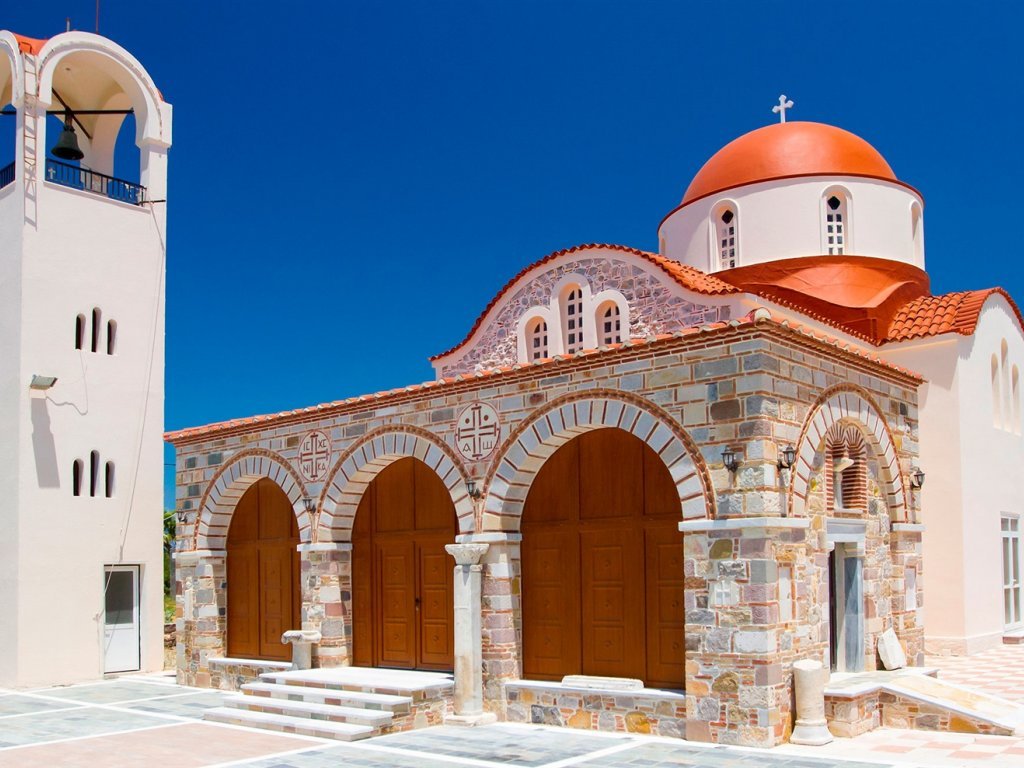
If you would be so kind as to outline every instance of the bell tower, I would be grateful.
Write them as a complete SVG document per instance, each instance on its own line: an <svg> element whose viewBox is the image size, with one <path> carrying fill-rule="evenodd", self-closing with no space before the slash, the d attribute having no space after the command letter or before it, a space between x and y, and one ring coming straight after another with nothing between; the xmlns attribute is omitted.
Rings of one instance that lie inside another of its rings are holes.
<svg viewBox="0 0 1024 768"><path fill-rule="evenodd" d="M167 176L172 110L140 62L116 43L92 33L68 32L43 41L0 30L0 120L13 122L14 146L0 146L0 410L0 622L0 687L24 687L95 679L105 673L162 669L162 457Z"/></svg>

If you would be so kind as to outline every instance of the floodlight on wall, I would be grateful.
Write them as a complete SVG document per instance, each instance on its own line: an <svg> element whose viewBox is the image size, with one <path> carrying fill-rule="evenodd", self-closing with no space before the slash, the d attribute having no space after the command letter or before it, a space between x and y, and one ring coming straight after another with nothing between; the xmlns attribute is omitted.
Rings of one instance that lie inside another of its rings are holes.
<svg viewBox="0 0 1024 768"><path fill-rule="evenodd" d="M738 457L736 452L730 447L726 447L721 453L723 464L730 473L735 473L738 469L740 465L740 460Z"/></svg>
<svg viewBox="0 0 1024 768"><path fill-rule="evenodd" d="M188 512L184 509L176 509L175 513L177 518L178 523L184 524L187 520L187 516Z"/></svg>
<svg viewBox="0 0 1024 768"><path fill-rule="evenodd" d="M796 451L793 445L787 445L781 452L778 461L778 468L781 470L788 470L792 468L796 459Z"/></svg>
<svg viewBox="0 0 1024 768"><path fill-rule="evenodd" d="M925 479L925 473L918 467L912 467L910 474L910 484L913 489L922 489Z"/></svg>
<svg viewBox="0 0 1024 768"><path fill-rule="evenodd" d="M44 376L33 374L30 383L30 389L34 390L43 391L51 389L56 383L58 379L54 376Z"/></svg>
<svg viewBox="0 0 1024 768"><path fill-rule="evenodd" d="M312 515L315 510L315 504L313 499L309 495L302 498L303 507L305 511L308 515Z"/></svg>
<svg viewBox="0 0 1024 768"><path fill-rule="evenodd" d="M478 481L474 479L466 480L466 486L468 495L475 500L479 500L482 495L482 490L479 486Z"/></svg>

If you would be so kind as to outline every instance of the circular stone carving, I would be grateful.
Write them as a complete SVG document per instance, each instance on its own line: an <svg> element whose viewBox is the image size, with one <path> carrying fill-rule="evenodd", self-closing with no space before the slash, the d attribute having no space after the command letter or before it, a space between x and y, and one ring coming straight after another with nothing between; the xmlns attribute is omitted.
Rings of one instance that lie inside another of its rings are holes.
<svg viewBox="0 0 1024 768"><path fill-rule="evenodd" d="M500 423L497 411L491 406L485 403L478 402L470 405L461 412L456 423L455 436L456 445L461 455L468 460L477 461L488 457L496 448L500 434Z"/></svg>
<svg viewBox="0 0 1024 768"><path fill-rule="evenodd" d="M332 451L330 439L324 431L315 430L306 434L299 443L298 456L300 472L307 481L316 482L323 480L328 473Z"/></svg>

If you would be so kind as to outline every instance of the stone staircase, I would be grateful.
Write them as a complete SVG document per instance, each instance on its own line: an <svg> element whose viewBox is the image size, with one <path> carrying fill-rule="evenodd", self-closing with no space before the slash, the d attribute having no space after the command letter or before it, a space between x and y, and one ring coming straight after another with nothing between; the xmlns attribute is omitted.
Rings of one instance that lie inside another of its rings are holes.
<svg viewBox="0 0 1024 768"><path fill-rule="evenodd" d="M454 685L451 675L427 672L352 667L263 673L259 681L243 685L240 693L225 698L222 706L206 711L203 718L210 721L345 741L352 741L389 733L441 724L450 711Z"/></svg>

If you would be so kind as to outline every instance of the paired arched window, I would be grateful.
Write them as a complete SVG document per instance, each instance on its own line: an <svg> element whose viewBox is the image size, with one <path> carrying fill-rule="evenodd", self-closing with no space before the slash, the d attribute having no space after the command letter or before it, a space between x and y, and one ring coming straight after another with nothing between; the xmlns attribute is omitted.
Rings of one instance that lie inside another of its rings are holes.
<svg viewBox="0 0 1024 768"><path fill-rule="evenodd" d="M565 292L565 298L562 304L562 327L566 353L573 354L584 349L584 305L582 288L578 286L571 286Z"/></svg>
<svg viewBox="0 0 1024 768"><path fill-rule="evenodd" d="M82 459L75 459L73 463L72 472L72 492L74 496L81 496L82 486L83 464Z"/></svg>
<svg viewBox="0 0 1024 768"><path fill-rule="evenodd" d="M531 321L528 332L527 345L527 354L531 360L538 360L550 357L549 350L548 329L547 322L539 317L538 319Z"/></svg>
<svg viewBox="0 0 1024 768"><path fill-rule="evenodd" d="M715 216L716 240L718 259L720 269L730 269L737 266L737 255L738 251L737 240L738 218L737 213L732 206L727 206L718 210Z"/></svg>
<svg viewBox="0 0 1024 768"><path fill-rule="evenodd" d="M597 319L599 342L603 346L621 343L621 313L617 303L609 301L600 305L597 312Z"/></svg>
<svg viewBox="0 0 1024 768"><path fill-rule="evenodd" d="M104 478L104 486L105 496L110 499L114 494L115 472L114 463L111 461L107 461L105 465Z"/></svg>
<svg viewBox="0 0 1024 768"><path fill-rule="evenodd" d="M847 196L838 190L826 194L824 209L824 224L825 230L824 234L826 253L830 255L841 255L847 252L848 242L848 213Z"/></svg>
<svg viewBox="0 0 1024 768"><path fill-rule="evenodd" d="M105 352L109 355L115 354L117 339L117 322L113 320L108 320L105 329L105 340L102 318L102 311L98 308L93 308L90 315L91 321L89 348L94 353L103 351L105 341ZM84 314L78 314L75 320L75 333L74 342L76 350L84 350L86 346L86 329L87 319Z"/></svg>

